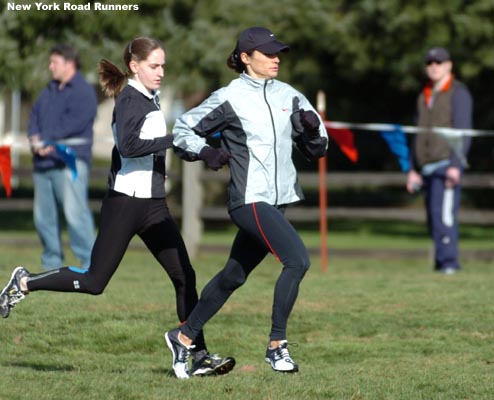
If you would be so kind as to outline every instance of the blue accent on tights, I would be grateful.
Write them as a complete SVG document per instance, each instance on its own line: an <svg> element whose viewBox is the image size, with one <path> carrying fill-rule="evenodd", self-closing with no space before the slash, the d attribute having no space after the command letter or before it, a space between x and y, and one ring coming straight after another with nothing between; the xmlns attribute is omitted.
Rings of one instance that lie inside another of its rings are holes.
<svg viewBox="0 0 494 400"><path fill-rule="evenodd" d="M74 272L82 274L86 273L89 270L87 269L78 268L74 266L69 266L68 269Z"/></svg>

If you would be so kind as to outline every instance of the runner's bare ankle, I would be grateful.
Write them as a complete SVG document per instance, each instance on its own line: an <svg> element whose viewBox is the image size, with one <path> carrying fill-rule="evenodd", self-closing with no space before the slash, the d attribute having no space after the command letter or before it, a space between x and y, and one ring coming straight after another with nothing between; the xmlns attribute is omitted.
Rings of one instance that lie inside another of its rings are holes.
<svg viewBox="0 0 494 400"><path fill-rule="evenodd" d="M180 331L178 335L178 338L183 344L187 346L191 346L193 342L193 341Z"/></svg>

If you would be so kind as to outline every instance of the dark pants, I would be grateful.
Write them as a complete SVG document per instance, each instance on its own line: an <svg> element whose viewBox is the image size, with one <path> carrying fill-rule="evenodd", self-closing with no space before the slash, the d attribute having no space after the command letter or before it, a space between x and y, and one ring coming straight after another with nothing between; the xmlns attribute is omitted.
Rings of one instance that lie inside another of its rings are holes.
<svg viewBox="0 0 494 400"><path fill-rule="evenodd" d="M284 211L266 203L255 203L240 207L230 212L231 220L240 228L234 240L229 258L225 266L204 288L198 303L181 329L186 336L193 339L207 322L223 305L234 291L245 283L249 275L261 262L270 251L283 265L280 275L275 285L272 312L272 323L270 335L270 340L281 340L286 339L286 332L287 322L297 297L301 280L310 266L310 262L307 251L297 232L284 216Z"/></svg>
<svg viewBox="0 0 494 400"><path fill-rule="evenodd" d="M458 213L460 204L461 190L461 186L457 185L449 190L445 186L445 174L446 168L440 168L429 176L424 176L424 198L427 215L427 220L429 233L434 242L435 250L435 269L438 270L446 268L452 268L459 269L460 265L458 257Z"/></svg>
<svg viewBox="0 0 494 400"><path fill-rule="evenodd" d="M76 292L97 295L102 293L118 267L127 249L131 239L137 234L165 270L174 285L176 296L176 309L179 320L183 322L196 304L198 299L196 288L196 276L189 259L187 251L178 227L171 216L165 199L144 199L132 197L111 191L103 201L101 211L101 220L98 234L91 255L91 264L88 270L82 270L72 267L66 267L31 276L28 281L28 291L44 290L66 292ZM200 350L205 348L202 332L197 336L196 349ZM149 280L149 285L155 284Z"/></svg>

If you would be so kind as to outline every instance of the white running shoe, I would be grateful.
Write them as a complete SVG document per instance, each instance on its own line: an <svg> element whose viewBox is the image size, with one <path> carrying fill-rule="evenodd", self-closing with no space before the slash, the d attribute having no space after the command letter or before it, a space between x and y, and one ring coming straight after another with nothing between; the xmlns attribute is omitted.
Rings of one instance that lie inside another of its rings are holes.
<svg viewBox="0 0 494 400"><path fill-rule="evenodd" d="M178 336L179 332L179 328L172 330L165 333L165 339L168 347L172 353L173 359L173 369L177 378L182 379L187 379L190 377L189 366L190 351L194 346L187 347L179 340Z"/></svg>
<svg viewBox="0 0 494 400"><path fill-rule="evenodd" d="M273 349L267 348L266 352L265 361L271 364L273 370L280 372L291 373L298 372L298 365L294 362L289 353L288 348L288 343L285 339L279 346Z"/></svg>

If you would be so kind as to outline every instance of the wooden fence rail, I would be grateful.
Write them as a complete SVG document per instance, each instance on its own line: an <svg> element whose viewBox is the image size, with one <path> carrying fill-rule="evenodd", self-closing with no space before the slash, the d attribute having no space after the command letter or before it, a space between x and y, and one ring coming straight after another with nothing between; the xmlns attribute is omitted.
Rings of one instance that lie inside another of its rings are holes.
<svg viewBox="0 0 494 400"><path fill-rule="evenodd" d="M225 204L212 207L203 207L203 193L206 182L222 182L226 185L229 179L229 173L225 171L212 172L204 169L202 163L185 163L182 177L172 171L169 175L174 181L181 180L183 184L182 207L174 207L173 214L182 220L182 229L185 241L193 256L199 244L203 225L203 221L225 221L229 219ZM401 187L405 190L405 174L397 172L332 172L326 174L326 183L329 194L329 203L326 213L329 220L336 219L391 220L425 222L425 214L423 209L419 209L380 207L336 207L331 205L331 190L338 188L365 188L388 187ZM462 209L459 216L460 222L465 223L484 225L494 224L494 210ZM494 189L494 174L484 174L466 173L463 179L462 184L465 189ZM293 222L319 222L319 209L315 207L294 206L287 210L287 215ZM32 210L32 199L28 198L21 199L17 198L10 199L2 198L0 202L0 211ZM317 189L319 185L319 178L317 172L300 172L298 176L303 189ZM103 168L93 168L91 175L93 179L101 179L106 177L107 170ZM99 211L101 205L100 200L90 199L90 206L95 212ZM19 176L25 177L30 175L32 171L25 169L14 171Z"/></svg>
<svg viewBox="0 0 494 400"><path fill-rule="evenodd" d="M187 219L182 225L182 229L186 243L193 256L198 247L203 221L225 221L229 219L225 204L218 207L202 207L202 192L198 193L194 188L203 187L205 182L219 181L226 184L229 179L229 174L225 171L215 172L203 169L199 163L187 163L183 165L188 178L183 181L183 199L193 197L197 208L193 209L187 209ZM331 196L329 196L329 205L326 211L327 219L334 219L398 220L403 221L425 222L425 211L421 209L394 208L386 207L376 208L331 207ZM330 194L332 188L401 187L405 190L405 177L404 173L360 172L339 172L326 174L326 185ZM494 224L494 210L470 210L462 209L459 218L462 223L489 225ZM289 219L295 222L318 222L320 217L320 210L316 207L293 206L286 211ZM462 184L464 188L473 189L494 188L494 174L465 174ZM301 185L306 189L319 187L319 178L317 173L307 172L302 172L298 174Z"/></svg>
<svg viewBox="0 0 494 400"><path fill-rule="evenodd" d="M326 174L326 183L330 191L336 187L382 187L386 186L395 187L402 187L405 191L406 178L405 174L397 172L362 172L330 172ZM494 174L467 173L463 176L462 185L465 188L489 188L494 189ZM303 188L317 188L319 183L317 172L299 172L298 177ZM229 179L229 173L222 171L215 172L208 170L203 170L200 177L202 181L218 181L227 182Z"/></svg>

